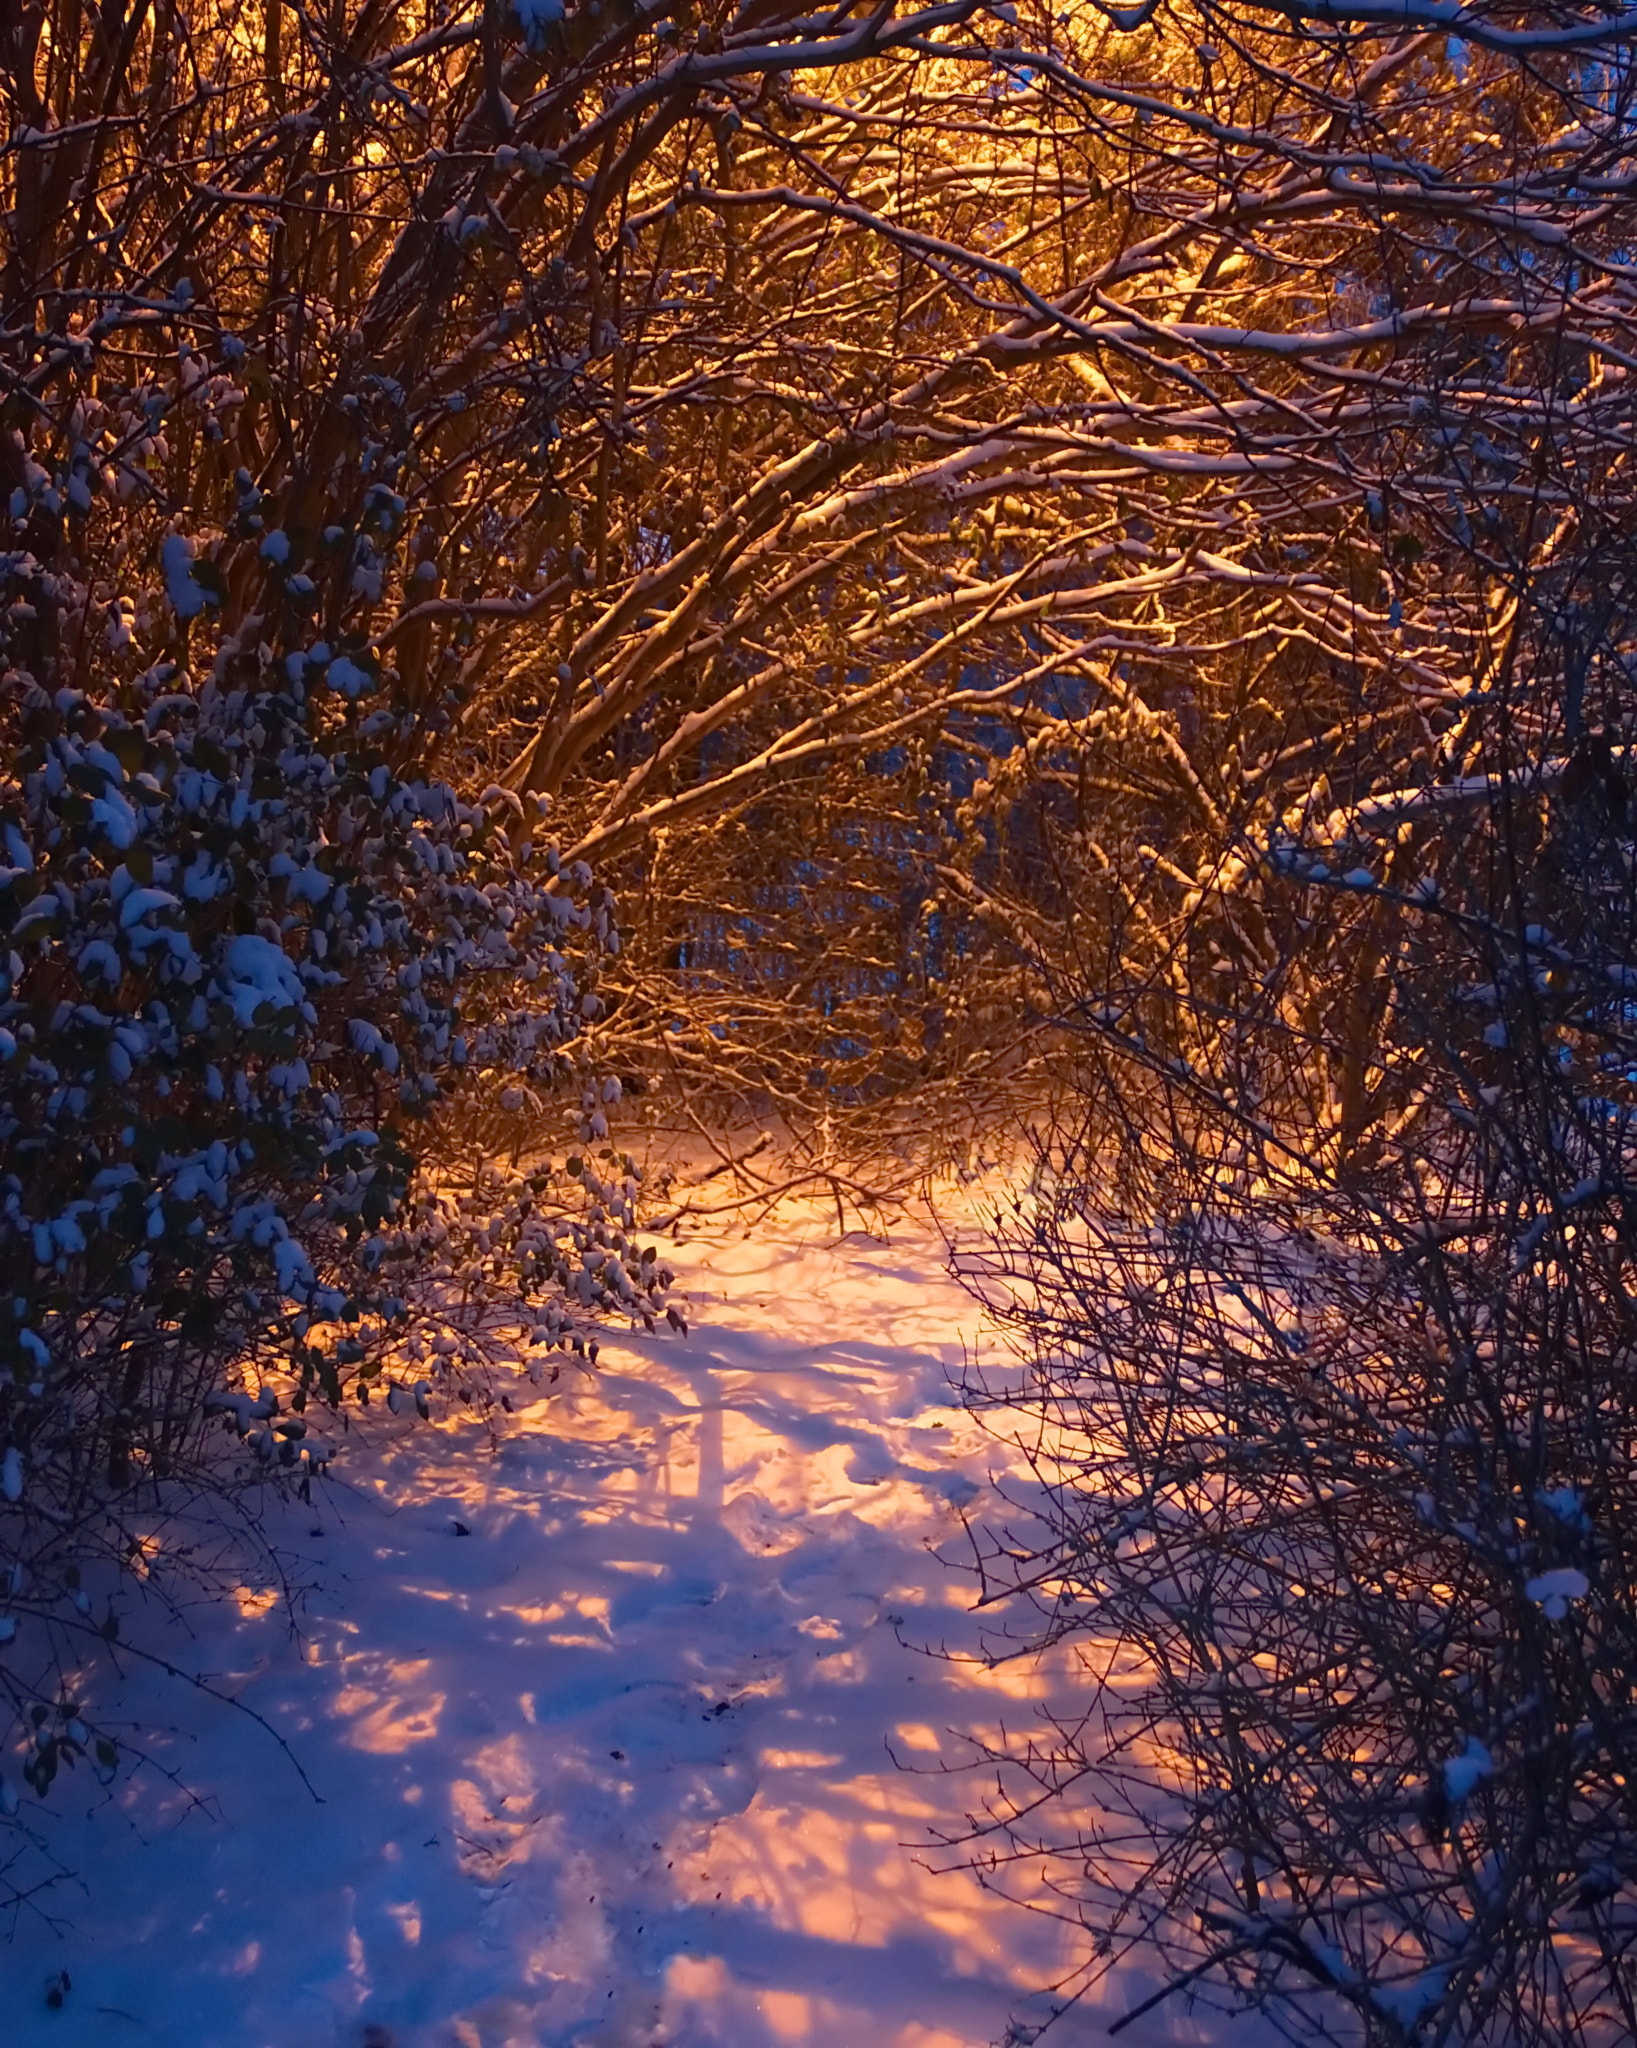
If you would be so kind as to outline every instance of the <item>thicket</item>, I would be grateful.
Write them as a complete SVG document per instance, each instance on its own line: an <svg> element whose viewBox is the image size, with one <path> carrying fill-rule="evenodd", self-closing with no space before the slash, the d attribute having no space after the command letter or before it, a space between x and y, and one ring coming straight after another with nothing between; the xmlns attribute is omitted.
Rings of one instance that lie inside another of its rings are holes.
<svg viewBox="0 0 1637 2048"><path fill-rule="evenodd" d="M1086 1932L1065 2008L1133 1949L1159 1965L1162 1989L1115 2028L1172 1999L1257 2007L1292 2036L1380 2043L1622 2041L1637 2023L1632 1664L1637 1504L1632 1495L1634 819L1627 142L1631 86L1624 58L1567 55L1567 18L1463 14L1457 40L1307 30L1272 56L1246 13L1212 13L1210 81L1255 72L1268 92L1252 136L1216 139L1217 213L1267 256L1266 207L1322 229L1335 269L1287 244L1279 347L1323 361L1348 310L1359 323L1326 405L1290 414L1290 444L1247 465L1282 494L1316 607L1308 629L1147 668L1142 722L1071 725L1035 770L1060 796L1047 832L1069 886L1028 950L1076 1047L1076 1081L1043 1123L1031 1188L1002 1213L974 1284L1016 1340L1007 1366L971 1376L968 1399L1034 1463L1006 1525L973 1532L982 1589L1034 1612L995 1643L1001 1657L1075 1645L1086 1693L1073 1720L978 1745L995 1790L963 1847L989 1884ZM1231 336L1216 325L1191 362L1226 441L1242 393ZM1171 174L1203 102L1177 94L1150 118L1156 182ZM1111 803L1105 759L1158 758L1146 805ZM1248 584L1267 554L1235 552Z"/></svg>
<svg viewBox="0 0 1637 2048"><path fill-rule="evenodd" d="M1021 1591L1038 1616L1002 1653L1080 1643L1084 1718L985 1753L1005 1777L974 1838L988 1882L1077 1920L1090 1935L1076 1996L1133 1946L1159 1952L1166 1991L1265 2006L1298 2033L1332 2039L1351 2006L1371 2042L1617 2040L1633 2027L1633 1626L1637 1606L1632 1391L1632 881L1626 772L1592 747L1534 798L1426 808L1389 842L1283 850L1258 864L1258 968L1189 1007L1135 993L1086 1016L1081 1110L1044 1140L1031 1194L997 1221L995 1250L975 1282L1017 1340L1011 1368L972 1377L967 1393L996 1429L1030 1448L1038 1488L978 1544L986 1592ZM1343 1116L1352 1046L1313 1027L1303 986L1338 944L1364 963L1384 1015L1364 1057L1373 1113L1353 1132ZM1165 1026L1192 1026L1191 1056L1163 1052Z"/></svg>

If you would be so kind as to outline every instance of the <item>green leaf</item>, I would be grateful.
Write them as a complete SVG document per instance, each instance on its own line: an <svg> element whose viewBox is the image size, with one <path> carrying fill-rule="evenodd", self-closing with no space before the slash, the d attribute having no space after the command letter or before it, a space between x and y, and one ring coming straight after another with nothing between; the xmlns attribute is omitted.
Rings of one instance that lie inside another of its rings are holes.
<svg viewBox="0 0 1637 2048"><path fill-rule="evenodd" d="M119 762L127 774L135 774L145 765L148 749L145 735L131 727L107 729L103 736L103 743Z"/></svg>
<svg viewBox="0 0 1637 2048"><path fill-rule="evenodd" d="M228 594L226 581L219 564L207 558L201 557L195 559L190 565L192 581L205 592L212 603L218 605L224 602Z"/></svg>

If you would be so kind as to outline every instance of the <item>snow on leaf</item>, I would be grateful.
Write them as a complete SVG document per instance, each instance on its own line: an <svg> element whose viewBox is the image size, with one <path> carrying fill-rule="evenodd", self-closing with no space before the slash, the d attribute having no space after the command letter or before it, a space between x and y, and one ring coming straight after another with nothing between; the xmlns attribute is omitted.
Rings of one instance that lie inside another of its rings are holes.
<svg viewBox="0 0 1637 2048"><path fill-rule="evenodd" d="M193 554L189 541L183 535L171 534L161 545L161 563L169 601L179 620L186 622L196 617L208 606L216 602L214 595L195 576Z"/></svg>
<svg viewBox="0 0 1637 2048"><path fill-rule="evenodd" d="M539 48L543 43L548 30L562 20L564 12L563 0L514 0L514 11L531 49Z"/></svg>
<svg viewBox="0 0 1637 2048"><path fill-rule="evenodd" d="M299 1006L304 997L297 969L279 947L254 934L241 934L230 943L224 960L227 998L241 1027L252 1025L257 1010L264 1001L280 1009Z"/></svg>
<svg viewBox="0 0 1637 2048"><path fill-rule="evenodd" d="M338 656L329 663L326 678L329 687L351 700L371 691L375 682L368 672L344 656Z"/></svg>
<svg viewBox="0 0 1637 2048"><path fill-rule="evenodd" d="M1547 1619L1560 1620L1567 1614L1568 1603L1585 1598L1589 1591L1589 1582L1585 1573L1577 1568L1565 1567L1551 1570L1530 1579L1525 1586L1526 1598L1542 1606Z"/></svg>
<svg viewBox="0 0 1637 2048"><path fill-rule="evenodd" d="M116 848L124 851L133 844L139 829L137 813L125 797L117 790L109 789L92 800L91 809L93 818Z"/></svg>

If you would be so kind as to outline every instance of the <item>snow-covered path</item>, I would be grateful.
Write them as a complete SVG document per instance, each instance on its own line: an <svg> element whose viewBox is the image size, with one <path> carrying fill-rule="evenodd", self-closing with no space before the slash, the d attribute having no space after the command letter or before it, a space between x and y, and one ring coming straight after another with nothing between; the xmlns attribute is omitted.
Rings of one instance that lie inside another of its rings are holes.
<svg viewBox="0 0 1637 2048"><path fill-rule="evenodd" d="M131 1681L130 1708L172 1729L165 1758L209 1804L202 1812L152 1778L88 1822L61 1790L55 1847L85 1875L89 1895L60 1895L61 1935L25 1922L0 1957L0 2033L12 2048L601 2048L978 2048L997 2040L1057 1955L1048 1925L986 1897L965 1874L934 1875L907 1844L959 1816L980 1788L936 1767L960 1752L949 1730L1016 1718L1039 1677L930 1660L914 1643L974 1644L969 1585L926 1548L959 1533L955 1506L982 1502L994 1451L950 1403L945 1373L979 1328L929 1229L841 1243L816 1211L741 1239L694 1240L678 1256L696 1313L691 1338L612 1339L594 1384L574 1374L518 1411L497 1454L480 1427L390 1425L374 1449L353 1453L318 1514L295 1508L286 1535L312 1575L298 1636L256 1590L179 1654L262 1713L293 1745L319 1799L255 1724L172 1683ZM1080 2048L1149 1987L1129 1973L1047 2039ZM1121 2037L1131 2048L1207 2039L1182 2010L1165 2009ZM44 1979L66 1967L73 1984L61 2011L44 2008Z"/></svg>

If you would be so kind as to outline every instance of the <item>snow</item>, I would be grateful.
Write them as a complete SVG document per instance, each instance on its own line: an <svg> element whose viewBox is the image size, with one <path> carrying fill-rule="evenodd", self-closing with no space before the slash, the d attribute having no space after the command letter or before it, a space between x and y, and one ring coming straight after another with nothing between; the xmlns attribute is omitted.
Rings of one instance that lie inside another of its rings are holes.
<svg viewBox="0 0 1637 2048"><path fill-rule="evenodd" d="M113 1716L157 1729L155 1761L101 1804L84 1772L55 1789L53 1846L86 1886L52 1895L0 1959L9 2048L200 2048L801 2048L980 2048L1046 2017L1033 1992L1066 1958L1060 1929L928 1864L914 1846L982 1800L955 1733L1068 1705L1061 1667L979 1667L925 1656L917 1646L976 1647L970 1585L929 1549L960 1550L959 1504L991 1509L994 1448L951 1402L946 1373L984 1333L928 1224L893 1224L890 1242L835 1236L835 1216L811 1208L752 1234L695 1238L667 1250L691 1293L690 1337L608 1334L595 1380L567 1362L555 1387L518 1379L497 1448L470 1418L429 1425L376 1404L314 1499L274 1513L303 1590L292 1629L269 1580L173 1629L126 1610L124 1633L207 1675L286 1739L312 1786L250 1717L129 1662ZM1131 2048L1224 2040L1261 2048L1263 2031L1213 2019L1178 1996L1126 2031ZM1047 2035L1056 2048L1086 2048L1158 1982L1128 1965ZM42 1986L60 1968L73 1979L63 2010L47 2011Z"/></svg>
<svg viewBox="0 0 1637 2048"><path fill-rule="evenodd" d="M1560 1487L1555 1489L1538 1491L1536 1497L1537 1501L1565 1526L1580 1533L1590 1533L1591 1525L1581 1494L1572 1487Z"/></svg>
<svg viewBox="0 0 1637 2048"><path fill-rule="evenodd" d="M368 672L344 656L334 658L329 665L326 678L330 688L352 700L374 688L373 679Z"/></svg>
<svg viewBox="0 0 1637 2048"><path fill-rule="evenodd" d="M92 818L102 829L113 845L121 851L128 849L137 837L139 823L135 809L118 789L109 788L91 801Z"/></svg>
<svg viewBox="0 0 1637 2048"><path fill-rule="evenodd" d="M1493 1759L1487 1746L1475 1737L1469 1737L1462 1755L1448 1760L1442 1767L1446 1793L1451 1804L1458 1805L1465 1801L1478 1786L1493 1775Z"/></svg>
<svg viewBox="0 0 1637 2048"><path fill-rule="evenodd" d="M514 10L527 42L532 49L542 45L548 30L563 18L564 9L563 0L514 0Z"/></svg>
<svg viewBox="0 0 1637 2048"><path fill-rule="evenodd" d="M391 1075L398 1071L399 1063L398 1049L368 1019L351 1019L348 1026L350 1041L354 1049L364 1056L378 1058L384 1071Z"/></svg>
<svg viewBox="0 0 1637 2048"><path fill-rule="evenodd" d="M210 593L194 579L192 546L184 535L173 534L166 537L161 547L161 562L168 597L178 619L184 621L194 619L212 600Z"/></svg>
<svg viewBox="0 0 1637 2048"><path fill-rule="evenodd" d="M136 926L150 913L179 907L178 899L170 892L159 888L148 886L130 888L122 899L120 920L122 929L129 930Z"/></svg>
<svg viewBox="0 0 1637 2048"><path fill-rule="evenodd" d="M1448 1979L1447 1971L1436 1970L1423 1973L1393 1985L1378 1985L1371 1993L1371 2003L1407 2032L1413 2032L1421 2018L1443 1998Z"/></svg>
<svg viewBox="0 0 1637 2048"><path fill-rule="evenodd" d="M227 998L241 1027L252 1025L257 1009L265 1002L279 1009L301 1004L303 992L297 969L278 946L254 934L240 934L228 945L224 963Z"/></svg>
<svg viewBox="0 0 1637 2048"><path fill-rule="evenodd" d="M204 1405L207 1412L220 1412L232 1415L241 1433L247 1432L253 1421L269 1419L275 1413L274 1398L269 1390L263 1390L254 1397L242 1392L221 1392L207 1397Z"/></svg>
<svg viewBox="0 0 1637 2048"><path fill-rule="evenodd" d="M1558 1568L1529 1579L1525 1588L1526 1598L1541 1605L1547 1619L1560 1620L1566 1616L1568 1603L1585 1598L1589 1590L1589 1582L1585 1572L1575 1568Z"/></svg>

